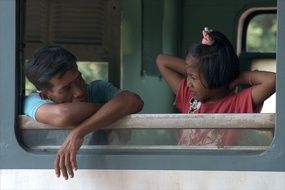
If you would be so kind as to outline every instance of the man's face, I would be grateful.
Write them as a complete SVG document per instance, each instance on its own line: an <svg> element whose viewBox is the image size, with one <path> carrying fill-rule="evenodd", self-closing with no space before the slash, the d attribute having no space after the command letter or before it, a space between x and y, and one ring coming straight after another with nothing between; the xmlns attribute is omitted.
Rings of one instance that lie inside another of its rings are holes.
<svg viewBox="0 0 285 190"><path fill-rule="evenodd" d="M44 97L49 99L55 102L56 103L63 103L78 102L82 102L87 101L86 87L85 82L77 68L76 70L71 70L66 72L61 78L59 74L55 75L49 82L52 86L52 88L48 90L43 90L42 93Z"/></svg>

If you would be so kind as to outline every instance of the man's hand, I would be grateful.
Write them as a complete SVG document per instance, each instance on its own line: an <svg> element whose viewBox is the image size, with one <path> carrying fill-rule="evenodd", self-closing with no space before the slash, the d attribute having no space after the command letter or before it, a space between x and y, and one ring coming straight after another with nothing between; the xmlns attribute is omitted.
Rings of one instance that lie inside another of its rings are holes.
<svg viewBox="0 0 285 190"><path fill-rule="evenodd" d="M58 177L61 175L67 179L74 176L73 170L77 169L76 155L78 151L84 140L84 136L99 129L109 125L114 122L129 114L137 112L141 110L143 106L143 102L140 97L136 94L128 91L122 91L106 103L96 112L91 116L83 121L72 130L57 154L54 165L56 174Z"/></svg>
<svg viewBox="0 0 285 190"><path fill-rule="evenodd" d="M68 177L69 177L73 178L74 174L73 170L77 170L77 166L76 155L78 151L84 140L84 137L78 135L77 130L72 130L61 147L58 152L54 163L55 171L55 172L58 178L61 174L67 181Z"/></svg>

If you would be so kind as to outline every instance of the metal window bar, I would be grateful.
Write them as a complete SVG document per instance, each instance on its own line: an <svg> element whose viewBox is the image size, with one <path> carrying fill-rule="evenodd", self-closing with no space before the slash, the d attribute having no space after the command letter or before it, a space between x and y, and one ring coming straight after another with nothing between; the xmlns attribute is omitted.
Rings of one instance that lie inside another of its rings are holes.
<svg viewBox="0 0 285 190"><path fill-rule="evenodd" d="M254 114L250 113L234 114L229 114L132 114L123 118L112 124L103 129L188 129L193 128L197 129L201 128L206 129L204 128L243 129L273 129L275 125L275 113L258 113ZM68 129L72 129L73 127L69 127L61 128L45 124L40 123L35 121L29 117L24 115L19 116L20 129L24 130L39 129L37 130L44 129L59 130Z"/></svg>
<svg viewBox="0 0 285 190"><path fill-rule="evenodd" d="M234 114L229 114L132 114L123 118L109 126L108 126L103 129L149 129L147 130L156 129L188 129L193 128L197 129L206 128L241 129L274 129L275 123L275 113L239 114ZM154 151L191 150L214 150L218 151L221 150L236 151L234 152L240 151L248 153L260 153L266 150L268 146L215 146L187 146L165 145L82 145L81 149L86 150L109 151L107 150L118 151L126 150L128 151L132 150L137 151ZM25 115L20 115L19 118L20 129L25 130L69 130L74 127L61 128L37 122ZM39 146L29 147L35 150L45 151L52 150L56 151L61 146L55 145L48 145L46 146Z"/></svg>

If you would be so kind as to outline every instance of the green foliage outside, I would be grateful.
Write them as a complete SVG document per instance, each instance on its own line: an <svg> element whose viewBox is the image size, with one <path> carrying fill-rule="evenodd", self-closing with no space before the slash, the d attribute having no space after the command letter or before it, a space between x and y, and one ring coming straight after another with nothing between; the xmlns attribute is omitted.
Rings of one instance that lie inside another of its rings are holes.
<svg viewBox="0 0 285 190"><path fill-rule="evenodd" d="M252 52L276 52L276 43L277 23L277 19L276 14L263 14L255 16L251 21L250 21L247 32L247 51Z"/></svg>
<svg viewBox="0 0 285 190"><path fill-rule="evenodd" d="M104 62L100 63L96 62L77 62L78 64L78 68L81 73L82 73L84 80L85 78L86 83L90 83L91 81L98 80L103 80L108 81L108 63Z"/></svg>

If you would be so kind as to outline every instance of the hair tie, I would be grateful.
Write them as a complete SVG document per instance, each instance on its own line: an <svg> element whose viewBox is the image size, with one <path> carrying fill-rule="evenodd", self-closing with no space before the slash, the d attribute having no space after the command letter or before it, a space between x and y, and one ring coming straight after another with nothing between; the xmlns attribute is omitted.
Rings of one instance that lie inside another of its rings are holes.
<svg viewBox="0 0 285 190"><path fill-rule="evenodd" d="M203 31L210 33L214 30L207 28L209 27L204 27L204 30Z"/></svg>

